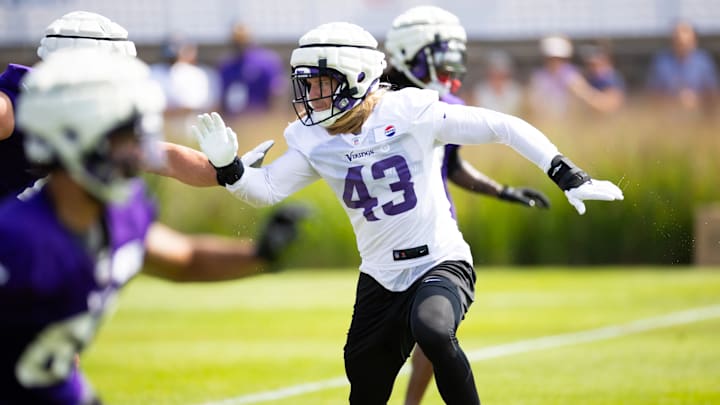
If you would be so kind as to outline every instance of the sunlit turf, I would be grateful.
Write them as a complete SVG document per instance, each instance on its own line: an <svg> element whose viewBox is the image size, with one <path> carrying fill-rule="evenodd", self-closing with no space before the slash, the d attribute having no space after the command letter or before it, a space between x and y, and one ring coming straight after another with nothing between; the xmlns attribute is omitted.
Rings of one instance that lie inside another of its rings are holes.
<svg viewBox="0 0 720 405"><path fill-rule="evenodd" d="M294 270L225 283L178 285L143 277L134 280L121 294L118 312L110 318L82 360L82 366L107 404L198 404L306 383L330 380L343 376L342 349L352 309L357 270ZM483 404L720 404L720 317L605 340L534 351L474 362L473 368ZM459 331L460 342L467 352L495 345L615 325L687 309L720 305L720 269L670 268L506 268L478 269L477 297ZM347 403L348 386L342 386L261 403L266 404L318 405ZM399 376L390 405L401 405L408 376ZM430 388L424 405L442 404L435 388Z"/></svg>

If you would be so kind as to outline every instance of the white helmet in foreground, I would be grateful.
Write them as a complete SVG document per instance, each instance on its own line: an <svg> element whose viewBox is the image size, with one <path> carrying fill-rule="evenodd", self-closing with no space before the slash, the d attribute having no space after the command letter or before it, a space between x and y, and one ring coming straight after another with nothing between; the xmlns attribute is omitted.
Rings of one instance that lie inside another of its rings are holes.
<svg viewBox="0 0 720 405"><path fill-rule="evenodd" d="M92 48L130 56L136 56L135 44L128 40L128 31L120 25L101 15L85 11L74 11L64 15L47 26L44 37L41 41L36 53L41 59L45 59L48 55L58 50L68 48Z"/></svg>
<svg viewBox="0 0 720 405"><path fill-rule="evenodd" d="M390 64L396 69L401 72L414 84L422 88L429 88L439 91L442 96L450 91L454 92L459 88L461 78L466 73L465 56L467 38L466 33L457 16L441 8L433 6L419 6L410 9L395 18L386 38L385 47L389 55Z"/></svg>
<svg viewBox="0 0 720 405"><path fill-rule="evenodd" d="M145 164L156 163L160 157L156 141L162 137L162 113L164 106L164 96L159 86L149 79L149 68L137 58L88 49L69 49L56 52L40 63L23 80L25 89L18 103L16 119L18 126L26 132L25 148L30 161L50 167L61 167L91 194L103 202L124 200L129 194L129 179L138 173L142 157L151 160ZM133 153L119 154L112 146L117 139L132 139Z"/></svg>
<svg viewBox="0 0 720 405"><path fill-rule="evenodd" d="M361 102L379 83L379 79L386 66L384 54L377 50L377 41L371 34L359 26L345 22L335 22L321 25L302 36L299 41L299 47L294 50L291 56L292 77L294 93L293 105L301 122L307 126L319 124L326 127L331 125L339 118ZM323 90L321 96L313 99L309 98L310 88L308 79L322 76L334 78L337 82L337 86L331 89ZM313 110L313 103L326 98L332 99L331 107L322 111Z"/></svg>

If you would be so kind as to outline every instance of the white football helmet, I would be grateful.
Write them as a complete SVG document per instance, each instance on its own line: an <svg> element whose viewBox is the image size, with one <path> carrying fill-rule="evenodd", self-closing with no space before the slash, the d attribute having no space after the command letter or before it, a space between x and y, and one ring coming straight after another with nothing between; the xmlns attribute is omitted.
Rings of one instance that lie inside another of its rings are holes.
<svg viewBox="0 0 720 405"><path fill-rule="evenodd" d="M380 77L386 66L385 55L377 49L377 41L369 32L354 24L343 22L336 22L321 25L311 30L300 38L298 47L291 54L292 79L294 92L293 105L300 121L307 126L319 124L326 127L331 125L339 118L361 102L367 95L378 86ZM327 91L322 90L320 97L310 98L310 88L308 80L322 76L334 78L338 86ZM331 107L322 111L315 111L312 105L322 99L331 99Z"/></svg>
<svg viewBox="0 0 720 405"><path fill-rule="evenodd" d="M439 91L441 96L457 90L466 71L465 62L465 55L467 38L466 33L457 16L441 8L433 6L418 6L408 10L394 19L385 41L385 47L389 55L390 64L405 75L412 83L422 88L428 88Z"/></svg>
<svg viewBox="0 0 720 405"><path fill-rule="evenodd" d="M104 202L120 202L129 196L130 178L136 175L142 158L150 160L144 164L156 163L162 156L156 143L162 136L162 114L164 107L164 95L159 86L149 78L149 68L137 58L89 49L68 49L55 52L37 65L25 78L23 95L19 98L16 114L16 124L26 132L25 148L29 161L54 167L60 166L92 195ZM137 136L141 146L141 153L118 157L111 146L112 136L119 133Z"/></svg>
<svg viewBox="0 0 720 405"><path fill-rule="evenodd" d="M136 56L135 44L128 39L128 31L120 25L101 15L85 11L74 11L64 15L47 26L45 33L37 50L37 55L44 60L48 55L60 49L71 48L93 48L131 56Z"/></svg>

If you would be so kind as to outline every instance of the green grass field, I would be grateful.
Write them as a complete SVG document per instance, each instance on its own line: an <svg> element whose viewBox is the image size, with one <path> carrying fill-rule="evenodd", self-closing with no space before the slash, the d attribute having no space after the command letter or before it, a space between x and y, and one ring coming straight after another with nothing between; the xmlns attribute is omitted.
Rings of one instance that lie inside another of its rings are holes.
<svg viewBox="0 0 720 405"><path fill-rule="evenodd" d="M479 269L476 299L459 331L461 343L471 359L483 404L555 405L560 404L720 404L720 269L670 268L568 268ZM83 358L82 365L107 404L201 404L228 400L225 404L277 404L314 405L347 403L348 386L344 383L342 348L353 305L356 270L295 270L226 283L178 285L143 277L134 280L121 295L118 312L111 317ZM390 404L401 405L408 374L400 375ZM442 404L434 385L427 394L425 405ZM261 401L249 395L272 391L277 397ZM705 308L704 316L684 310ZM290 387L296 387L295 395L287 394ZM670 319L666 315L681 312ZM598 329L623 325L616 329Z"/></svg>

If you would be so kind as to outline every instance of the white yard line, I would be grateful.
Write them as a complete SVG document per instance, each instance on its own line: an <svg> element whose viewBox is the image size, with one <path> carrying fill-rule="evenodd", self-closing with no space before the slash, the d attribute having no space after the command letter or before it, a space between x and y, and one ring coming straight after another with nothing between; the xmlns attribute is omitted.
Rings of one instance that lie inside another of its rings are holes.
<svg viewBox="0 0 720 405"><path fill-rule="evenodd" d="M620 337L657 329L696 322L720 317L720 305L715 305L676 312L654 317L637 320L632 322L583 331L543 337L488 347L465 352L471 362L507 356L515 354L542 350ZM345 376L340 377L245 395L214 402L208 402L202 405L230 405L253 404L282 399L349 385ZM409 372L409 367L405 366L400 373L405 374Z"/></svg>

